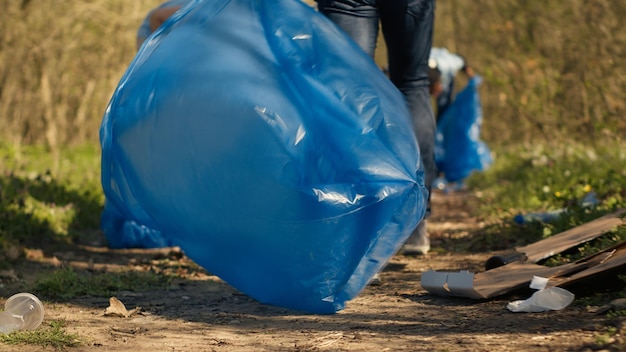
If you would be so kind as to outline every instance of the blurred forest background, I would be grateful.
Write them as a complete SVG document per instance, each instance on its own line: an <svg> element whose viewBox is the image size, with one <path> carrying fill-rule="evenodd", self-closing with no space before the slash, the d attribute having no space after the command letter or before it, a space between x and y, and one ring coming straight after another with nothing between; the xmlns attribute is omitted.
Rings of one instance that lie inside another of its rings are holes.
<svg viewBox="0 0 626 352"><path fill-rule="evenodd" d="M624 100L626 89L626 33L621 22L626 16L626 0L519 1L515 0L437 0L434 46L445 47L464 56L484 79L481 92L484 115L482 137L490 146L504 146L508 144L577 141L591 145L621 139L626 131L626 104ZM44 144L53 149L63 146L98 142L99 126L109 98L136 51L135 38L136 29L149 9L159 4L159 0L0 0L3 9L0 13L0 140L21 144Z"/></svg>

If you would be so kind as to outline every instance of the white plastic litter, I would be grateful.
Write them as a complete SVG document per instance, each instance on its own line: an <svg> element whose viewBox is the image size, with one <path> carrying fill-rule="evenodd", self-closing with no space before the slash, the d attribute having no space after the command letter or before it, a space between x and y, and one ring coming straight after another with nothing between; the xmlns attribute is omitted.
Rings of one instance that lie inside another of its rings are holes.
<svg viewBox="0 0 626 352"><path fill-rule="evenodd" d="M546 288L549 279L541 277L534 276L530 284L530 288L539 290L526 300L519 300L511 302L506 307L513 312L542 312L550 310L560 310L571 304L574 299L574 294L560 287L552 287Z"/></svg>
<svg viewBox="0 0 626 352"><path fill-rule="evenodd" d="M7 334L19 330L34 330L40 326L44 318L44 308L42 302L33 294L22 292L14 295L7 299L5 303L5 310L0 313L0 333Z"/></svg>

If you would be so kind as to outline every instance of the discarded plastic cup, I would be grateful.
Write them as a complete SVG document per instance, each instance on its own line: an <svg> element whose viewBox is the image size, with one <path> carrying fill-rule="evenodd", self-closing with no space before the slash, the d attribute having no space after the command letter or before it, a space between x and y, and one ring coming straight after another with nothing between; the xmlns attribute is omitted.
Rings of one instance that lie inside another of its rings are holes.
<svg viewBox="0 0 626 352"><path fill-rule="evenodd" d="M551 310L560 310L568 306L575 298L574 294L566 290L559 287L551 287L537 292L536 299L534 304Z"/></svg>
<svg viewBox="0 0 626 352"><path fill-rule="evenodd" d="M550 288L541 289L533 294L531 297L525 300L519 300L511 302L507 305L508 309L514 312L542 312L550 310L560 310L568 306L574 299L574 294L566 290L559 287L548 287Z"/></svg>
<svg viewBox="0 0 626 352"><path fill-rule="evenodd" d="M44 308L42 303L35 295L28 293L19 293L10 297L5 304L5 310L0 313L0 333L8 334L18 330L34 330L43 322L44 314Z"/></svg>

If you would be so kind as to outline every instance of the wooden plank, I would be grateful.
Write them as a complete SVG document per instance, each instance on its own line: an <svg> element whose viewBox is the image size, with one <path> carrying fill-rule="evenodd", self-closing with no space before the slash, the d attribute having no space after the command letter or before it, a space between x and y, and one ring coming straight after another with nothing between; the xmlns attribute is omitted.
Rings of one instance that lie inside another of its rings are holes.
<svg viewBox="0 0 626 352"><path fill-rule="evenodd" d="M603 256L599 262L585 270L565 276L556 277L550 280L549 286L565 286L573 284L601 273L616 270L622 267L626 267L626 241L621 243L608 249L601 253Z"/></svg>
<svg viewBox="0 0 626 352"><path fill-rule="evenodd" d="M625 223L621 216L626 213L626 209L620 209L620 210L558 234L526 246L516 248L517 252L524 254L526 258L526 262L535 263L581 244L587 242L596 238L616 227Z"/></svg>

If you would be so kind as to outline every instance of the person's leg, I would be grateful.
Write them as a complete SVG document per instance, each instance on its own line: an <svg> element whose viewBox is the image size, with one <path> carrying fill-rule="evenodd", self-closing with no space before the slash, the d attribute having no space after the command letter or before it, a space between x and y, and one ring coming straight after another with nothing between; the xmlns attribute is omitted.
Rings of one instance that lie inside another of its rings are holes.
<svg viewBox="0 0 626 352"><path fill-rule="evenodd" d="M437 173L434 157L434 152L436 124L429 92L428 68L428 62L432 41L435 0L385 0L380 2L381 20L382 28L388 52L390 79L405 96L413 121L413 126L418 142L425 173L424 182L429 191L429 197L426 217L430 211L430 190ZM423 220L405 245L404 253L411 254L426 253L431 249L426 230L426 220Z"/></svg>
<svg viewBox="0 0 626 352"><path fill-rule="evenodd" d="M443 87L442 93L436 98L437 110L436 120L438 123L443 114L450 105L452 101L454 92L454 77L452 77L447 85Z"/></svg>
<svg viewBox="0 0 626 352"><path fill-rule="evenodd" d="M318 11L323 14L341 28L345 32L369 55L373 58L376 46L376 42L378 34L378 27L379 17L377 9L375 5L375 0L318 0Z"/></svg>

